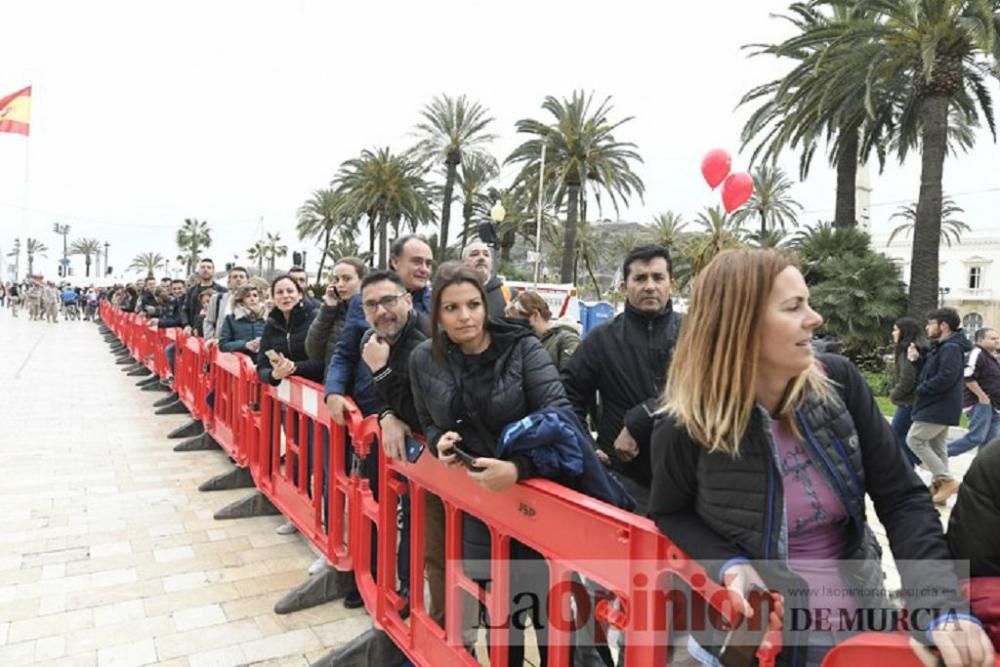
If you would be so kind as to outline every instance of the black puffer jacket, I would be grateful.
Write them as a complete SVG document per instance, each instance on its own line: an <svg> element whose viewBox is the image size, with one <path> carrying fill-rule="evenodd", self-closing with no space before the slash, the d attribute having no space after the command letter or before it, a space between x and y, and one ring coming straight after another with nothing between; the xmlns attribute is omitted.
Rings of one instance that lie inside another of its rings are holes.
<svg viewBox="0 0 1000 667"><path fill-rule="evenodd" d="M378 411L380 415L386 410L390 410L410 427L413 432L423 433L413 396L410 378L410 359L414 350L429 337L429 320L426 314L411 310L404 328L391 346L388 361L385 367L372 371L376 395L379 403ZM362 349L374 332L370 330L362 340Z"/></svg>
<svg viewBox="0 0 1000 667"><path fill-rule="evenodd" d="M977 456L963 479L949 522L948 539L955 558L969 561L970 570L969 575L973 577L1000 577L1000 441L995 441L985 446Z"/></svg>
<svg viewBox="0 0 1000 667"><path fill-rule="evenodd" d="M494 319L503 318L507 304L517 296L518 292L515 288L506 287L503 281L497 276L493 276L484 287L487 294L487 301L489 317Z"/></svg>
<svg viewBox="0 0 1000 667"><path fill-rule="evenodd" d="M310 359L322 360L324 369L327 368L336 346L337 341L345 326L349 301L345 300L334 306L324 304L318 309L318 313L310 326L305 343L306 349Z"/></svg>
<svg viewBox="0 0 1000 667"><path fill-rule="evenodd" d="M847 510L844 550L837 562L847 585L868 589L880 587L883 579L879 548L865 520L865 493L871 496L888 536L906 590L926 592L931 585L937 585L940 594L907 600L911 607L968 610L968 605L958 591L958 583L948 563L949 555L940 522L925 488L904 460L892 432L858 370L846 359L831 355L818 356L829 377L840 386L834 401L827 403L808 398L797 410L797 421L807 453ZM719 566L737 557L769 562L769 568L756 561L754 565L770 587L782 591L809 589L785 564L788 551L782 481L774 460L774 447L763 409L758 407L742 440L739 457L708 452L668 415L658 419L652 439L653 483L649 511L660 530L690 556L707 564L713 577L719 574ZM780 664L799 664L805 652L786 649L780 654ZM708 634L698 637L703 646L714 646L720 638ZM786 636L784 646L803 645L801 637ZM880 602L866 597L858 606L870 608ZM792 611L786 600L786 615Z"/></svg>
<svg viewBox="0 0 1000 667"><path fill-rule="evenodd" d="M650 465L648 441L652 425L652 404L662 391L683 317L673 311L669 303L659 314L649 317L627 304L625 310L608 323L593 330L584 338L562 373L562 379L574 410L584 424L599 392L601 404L597 441L600 448L609 456L613 468L648 489L650 482ZM614 441L625 425L639 446L638 456L629 462L622 462L614 452Z"/></svg>
<svg viewBox="0 0 1000 667"><path fill-rule="evenodd" d="M324 368L321 361L309 359L305 346L305 339L310 325L316 311L308 309L302 301L291 310L289 323L279 309L273 308L269 315L261 339L257 362L258 375L261 382L277 385L281 382L271 377L272 365L265 351L272 350L282 354L296 364L295 376L322 383Z"/></svg>
<svg viewBox="0 0 1000 667"><path fill-rule="evenodd" d="M436 455L438 439L451 429L462 435L464 449L477 456L495 457L496 445L503 428L542 408L551 407L569 407L565 392L549 355L527 325L507 320L489 320L488 328L492 341L488 349L479 355L464 355L456 344L446 341L446 358L442 364L434 359L431 340L423 341L410 356L410 373L415 407L430 448ZM534 467L527 457L515 457L510 460L517 465L520 479L534 477Z"/></svg>
<svg viewBox="0 0 1000 667"><path fill-rule="evenodd" d="M932 341L931 350L922 360L911 416L913 421L920 421L943 425L959 425L962 409L964 385L963 376L965 355L974 347L960 327L952 335L940 342Z"/></svg>

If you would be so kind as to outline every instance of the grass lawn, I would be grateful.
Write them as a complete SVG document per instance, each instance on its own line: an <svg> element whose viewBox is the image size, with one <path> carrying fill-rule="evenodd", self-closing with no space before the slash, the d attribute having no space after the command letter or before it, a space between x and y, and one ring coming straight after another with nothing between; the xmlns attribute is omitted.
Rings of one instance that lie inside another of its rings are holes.
<svg viewBox="0 0 1000 667"><path fill-rule="evenodd" d="M876 400L882 412L887 418L891 419L895 412L896 407L887 396L875 396ZM967 429L968 427L968 422L967 417L964 413L962 414L959 427Z"/></svg>

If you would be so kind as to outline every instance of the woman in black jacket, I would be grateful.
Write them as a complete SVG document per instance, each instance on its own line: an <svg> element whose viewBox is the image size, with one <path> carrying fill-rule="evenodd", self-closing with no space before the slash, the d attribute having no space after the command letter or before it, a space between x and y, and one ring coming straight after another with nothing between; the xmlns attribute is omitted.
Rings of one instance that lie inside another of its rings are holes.
<svg viewBox="0 0 1000 667"><path fill-rule="evenodd" d="M344 327L349 304L352 298L358 291L368 269L363 261L354 257L346 257L341 259L334 265L332 278L323 297L323 304L309 329L305 345L310 358L323 361L325 371L333 354L338 339Z"/></svg>
<svg viewBox="0 0 1000 667"><path fill-rule="evenodd" d="M262 334L257 359L258 375L262 383L277 385L285 378L294 376L318 382L323 382L323 369L321 360L310 360L305 348L305 339L315 313L304 306L302 289L294 279L286 274L272 280L270 292L275 306L270 312ZM277 365L272 364L269 352L276 353L278 361Z"/></svg>
<svg viewBox="0 0 1000 667"><path fill-rule="evenodd" d="M894 383L890 393L890 399L896 408L892 421L892 429L896 436L905 457L912 467L917 465L921 462L906 443L906 437L912 423L911 413L919 371L915 363L908 359L907 350L910 344L919 345L922 329L920 323L912 317L901 317L895 322L892 332L894 363Z"/></svg>
<svg viewBox="0 0 1000 667"><path fill-rule="evenodd" d="M948 666L992 664L992 647L959 591L938 516L920 480L906 463L892 433L858 370L845 358L829 355L814 358L810 340L823 319L808 306L809 291L799 270L781 253L761 250L737 250L718 255L699 275L672 364L652 442L652 485L649 512L662 532L727 586L736 609L752 615L747 596L755 586L780 592L784 596L783 639L779 665L819 665L830 648L856 629L885 629L889 602L875 593L883 587L880 550L866 522L865 496L869 494L887 533L902 581L912 625L924 641L935 642ZM708 665L722 651L720 627L695 634L691 653ZM827 613L828 621L809 623ZM771 622L781 609L771 609Z"/></svg>
<svg viewBox="0 0 1000 667"><path fill-rule="evenodd" d="M447 465L460 465L453 448L460 447L473 457L476 470L468 470L467 475L489 491L501 491L538 473L529 457L516 456L509 460L496 459L496 446L503 428L542 408L570 406L551 358L529 327L502 319L488 319L487 300L479 274L456 263L440 267L432 289L431 338L414 349L410 361L410 373L416 409L430 449ZM541 610L546 610L547 569L537 552L517 542L511 542L511 600L527 591L539 596ZM463 515L463 550L468 572L476 580L489 579L490 538L488 528L475 517ZM523 622L514 621L510 627L509 665L523 665ZM546 664L546 631L537 629L541 664ZM547 620L535 619L535 628L547 627ZM467 645L474 642L474 633L466 638ZM511 609L524 608L522 604L511 603Z"/></svg>

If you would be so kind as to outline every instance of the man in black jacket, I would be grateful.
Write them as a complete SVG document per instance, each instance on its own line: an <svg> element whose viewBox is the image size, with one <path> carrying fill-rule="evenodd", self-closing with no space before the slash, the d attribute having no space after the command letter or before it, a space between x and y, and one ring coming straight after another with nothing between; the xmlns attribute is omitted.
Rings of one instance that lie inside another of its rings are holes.
<svg viewBox="0 0 1000 667"><path fill-rule="evenodd" d="M198 264L197 273L199 282L188 290L182 312L184 319L185 334L191 335L195 321L201 310L200 295L204 292L211 289L218 293L222 293L228 291L222 285L214 282L214 261L208 258L202 258Z"/></svg>
<svg viewBox="0 0 1000 667"><path fill-rule="evenodd" d="M176 279L172 281L170 288L170 296L161 311L159 318L150 320L150 323L156 325L161 328L181 327L183 323L182 316L182 311L184 303L185 287L185 281L180 279Z"/></svg>
<svg viewBox="0 0 1000 667"><path fill-rule="evenodd" d="M462 254L462 261L466 267L474 270L482 276L482 283L487 295L488 314L490 318L503 318L507 305L519 294L517 290L509 286L497 276L493 275L494 263L492 248L483 241L473 241L464 248Z"/></svg>
<svg viewBox="0 0 1000 667"><path fill-rule="evenodd" d="M655 245L635 247L624 260L622 289L627 295L626 309L607 324L589 332L561 375L567 395L577 415L584 421L599 399L600 408L597 427L600 456L627 479L623 483L639 507L645 507L651 479L648 445L652 427L652 415L666 380L668 368L683 318L673 311L670 297L672 264L668 249Z"/></svg>
<svg viewBox="0 0 1000 667"><path fill-rule="evenodd" d="M946 440L949 426L959 425L962 408L964 355L972 349L972 344L964 334L958 313L952 308L940 308L928 314L925 330L932 344L931 350L922 363L912 410L912 425L907 437L907 445L924 463L933 475L930 491L936 504L944 504L950 496L957 492L959 484L950 473ZM912 344L908 354L911 361L918 362L919 356Z"/></svg>

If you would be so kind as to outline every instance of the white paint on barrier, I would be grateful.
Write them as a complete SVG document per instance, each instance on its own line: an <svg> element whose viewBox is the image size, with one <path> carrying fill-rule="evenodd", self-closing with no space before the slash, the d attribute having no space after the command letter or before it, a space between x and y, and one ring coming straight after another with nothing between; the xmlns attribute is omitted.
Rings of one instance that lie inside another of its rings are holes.
<svg viewBox="0 0 1000 667"><path fill-rule="evenodd" d="M307 387L302 387L302 410L307 414L315 419L319 419L319 392L314 389Z"/></svg>
<svg viewBox="0 0 1000 667"><path fill-rule="evenodd" d="M287 404L291 402L291 386L288 380L283 379L277 387L277 393L280 401Z"/></svg>

